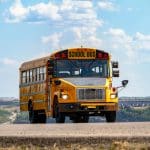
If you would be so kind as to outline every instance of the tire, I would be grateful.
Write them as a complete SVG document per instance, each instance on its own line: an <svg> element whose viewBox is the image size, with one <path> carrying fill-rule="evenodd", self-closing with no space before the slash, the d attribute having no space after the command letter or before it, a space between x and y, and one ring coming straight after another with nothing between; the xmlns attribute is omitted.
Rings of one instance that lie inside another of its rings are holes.
<svg viewBox="0 0 150 150"><path fill-rule="evenodd" d="M109 122L115 122L116 120L116 111L109 111L105 113L106 121Z"/></svg>
<svg viewBox="0 0 150 150"><path fill-rule="evenodd" d="M31 110L30 112L29 110L29 119L30 123L38 123L38 112L36 111Z"/></svg>
<svg viewBox="0 0 150 150"><path fill-rule="evenodd" d="M29 117L30 124L31 123L46 123L46 116L45 111L41 110L43 111L39 110L33 110L33 106L31 101L28 105Z"/></svg>
<svg viewBox="0 0 150 150"><path fill-rule="evenodd" d="M59 110L58 102L56 102L54 106L55 116L56 123L64 123L65 121L65 115L61 112Z"/></svg>
<svg viewBox="0 0 150 150"><path fill-rule="evenodd" d="M44 110L39 110L38 113L38 123L46 123L46 114Z"/></svg>
<svg viewBox="0 0 150 150"><path fill-rule="evenodd" d="M33 107L32 102L29 102L28 106L29 118L30 123L37 123L38 122L37 118L38 120L38 116L37 111L33 110Z"/></svg>

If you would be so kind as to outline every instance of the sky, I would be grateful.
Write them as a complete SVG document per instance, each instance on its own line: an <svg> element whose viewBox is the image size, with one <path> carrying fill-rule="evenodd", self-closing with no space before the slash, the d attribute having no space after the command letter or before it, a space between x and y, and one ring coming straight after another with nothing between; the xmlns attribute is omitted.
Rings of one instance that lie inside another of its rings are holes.
<svg viewBox="0 0 150 150"><path fill-rule="evenodd" d="M119 61L120 77L114 80L114 86L119 86L122 80L127 79L129 83L126 88L119 92L119 96L150 96L150 50L150 1L148 0L80 0L4 0L0 0L0 97L19 97L19 67L22 62L47 55L56 50L74 47L88 47L97 48L111 53L113 60Z"/></svg>

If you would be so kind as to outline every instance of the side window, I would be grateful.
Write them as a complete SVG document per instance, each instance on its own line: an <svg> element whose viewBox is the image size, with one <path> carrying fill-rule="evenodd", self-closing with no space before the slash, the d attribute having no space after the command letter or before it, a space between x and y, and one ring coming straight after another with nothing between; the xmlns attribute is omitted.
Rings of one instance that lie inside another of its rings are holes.
<svg viewBox="0 0 150 150"><path fill-rule="evenodd" d="M46 80L46 67L43 67L44 72L43 76L43 80Z"/></svg>
<svg viewBox="0 0 150 150"><path fill-rule="evenodd" d="M40 72L39 77L40 81L42 81L46 79L46 67L40 67Z"/></svg>
<svg viewBox="0 0 150 150"><path fill-rule="evenodd" d="M43 80L42 77L43 71L43 67L38 68L40 69L39 72L39 79L40 81Z"/></svg>
<svg viewBox="0 0 150 150"><path fill-rule="evenodd" d="M29 83L29 69L26 73L26 82Z"/></svg>
<svg viewBox="0 0 150 150"><path fill-rule="evenodd" d="M32 77L33 73L33 70L31 68L30 73L30 82L33 82L33 75Z"/></svg>
<svg viewBox="0 0 150 150"><path fill-rule="evenodd" d="M36 70L36 81L40 81L40 68L36 68L37 72Z"/></svg>
<svg viewBox="0 0 150 150"><path fill-rule="evenodd" d="M33 70L32 81L35 82L36 80L36 69L34 68Z"/></svg>
<svg viewBox="0 0 150 150"><path fill-rule="evenodd" d="M26 71L23 71L21 77L21 83L26 83L27 82L26 79Z"/></svg>

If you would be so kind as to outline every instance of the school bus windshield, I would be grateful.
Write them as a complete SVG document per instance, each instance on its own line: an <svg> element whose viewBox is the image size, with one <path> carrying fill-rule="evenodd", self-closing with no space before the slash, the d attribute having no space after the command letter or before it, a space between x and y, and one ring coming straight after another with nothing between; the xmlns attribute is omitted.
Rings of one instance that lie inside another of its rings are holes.
<svg viewBox="0 0 150 150"><path fill-rule="evenodd" d="M105 78L109 76L109 69L108 60L94 60L96 59L91 60L87 60L83 59L85 60L56 60L55 64L55 69L56 77L61 77L59 78L65 77L63 78L72 77L98 77Z"/></svg>

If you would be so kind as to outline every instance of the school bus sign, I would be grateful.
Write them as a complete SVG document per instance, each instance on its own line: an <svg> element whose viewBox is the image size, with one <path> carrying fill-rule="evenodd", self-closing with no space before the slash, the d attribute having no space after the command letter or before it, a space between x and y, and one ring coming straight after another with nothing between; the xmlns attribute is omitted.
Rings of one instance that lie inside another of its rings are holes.
<svg viewBox="0 0 150 150"><path fill-rule="evenodd" d="M95 59L96 57L96 49L87 49L81 48L83 49L72 49L68 50L68 59Z"/></svg>

